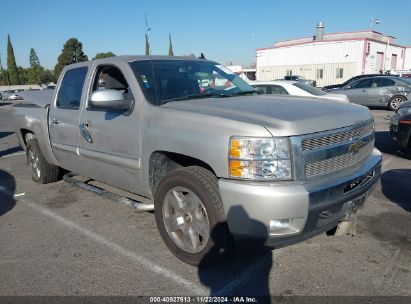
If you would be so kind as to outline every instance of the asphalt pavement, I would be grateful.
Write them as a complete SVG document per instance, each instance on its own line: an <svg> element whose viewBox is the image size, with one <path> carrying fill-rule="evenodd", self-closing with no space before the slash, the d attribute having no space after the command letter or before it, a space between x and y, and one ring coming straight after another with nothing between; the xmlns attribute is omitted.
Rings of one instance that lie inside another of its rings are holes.
<svg viewBox="0 0 411 304"><path fill-rule="evenodd" d="M334 236L321 235L299 244L275 250L268 254L253 256L237 255L217 266L207 269L200 269L184 264L174 257L162 242L156 227L153 213L140 213L129 207L98 196L93 193L68 184L63 181L46 185L39 185L32 181L27 168L24 154L19 148L12 124L11 106L0 104L0 295L146 295L150 296L215 295L352 295L356 296L395 295L411 295L411 160L398 154L388 134L389 117L393 112L379 109L371 110L376 120L376 145L384 154L382 178L359 216L355 236L346 235Z"/></svg>

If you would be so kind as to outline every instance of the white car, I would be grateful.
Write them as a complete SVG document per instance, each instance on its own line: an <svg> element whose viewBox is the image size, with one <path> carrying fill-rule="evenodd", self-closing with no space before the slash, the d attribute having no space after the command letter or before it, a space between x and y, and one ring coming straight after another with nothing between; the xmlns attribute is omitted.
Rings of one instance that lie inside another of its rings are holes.
<svg viewBox="0 0 411 304"><path fill-rule="evenodd" d="M349 103L349 100L347 96L343 94L337 94L327 93L316 88L305 84L299 81L283 81L278 81L256 82L250 82L250 85L263 94L277 94L290 95L311 97L341 102L344 103Z"/></svg>

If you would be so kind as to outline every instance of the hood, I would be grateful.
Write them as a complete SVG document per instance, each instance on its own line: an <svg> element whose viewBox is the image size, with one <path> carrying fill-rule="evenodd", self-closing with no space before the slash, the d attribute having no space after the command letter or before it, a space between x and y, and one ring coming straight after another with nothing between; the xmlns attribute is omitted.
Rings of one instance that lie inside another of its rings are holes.
<svg viewBox="0 0 411 304"><path fill-rule="evenodd" d="M291 96L257 95L259 96L244 96L224 98L211 98L170 102L161 107L171 109L220 117L226 119L248 123L263 126L269 130L273 136L289 136L306 134L344 127L356 124L370 119L371 115L368 108L358 105L334 102L311 98Z"/></svg>

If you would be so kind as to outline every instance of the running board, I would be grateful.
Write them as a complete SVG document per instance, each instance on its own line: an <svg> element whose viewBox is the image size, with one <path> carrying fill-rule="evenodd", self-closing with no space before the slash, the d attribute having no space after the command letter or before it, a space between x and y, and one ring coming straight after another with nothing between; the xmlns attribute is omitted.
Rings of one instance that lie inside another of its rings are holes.
<svg viewBox="0 0 411 304"><path fill-rule="evenodd" d="M74 179L75 174L71 173L68 173L63 176L63 180L68 183L94 193L98 195L111 200L117 202L127 205L134 208L139 211L145 212L146 211L154 211L154 203L146 203L128 198L115 193L96 186L87 183L91 181L90 179L84 182ZM142 197L143 200L147 200L146 198Z"/></svg>

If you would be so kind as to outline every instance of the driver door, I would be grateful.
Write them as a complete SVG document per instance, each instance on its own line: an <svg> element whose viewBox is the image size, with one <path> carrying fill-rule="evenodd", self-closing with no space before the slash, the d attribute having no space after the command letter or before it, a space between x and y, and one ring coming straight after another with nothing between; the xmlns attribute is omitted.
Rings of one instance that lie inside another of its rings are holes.
<svg viewBox="0 0 411 304"><path fill-rule="evenodd" d="M345 87L343 92L340 92L344 94L349 98L350 102L362 105L367 105L369 104L368 95L368 91L371 87L373 82L373 78L366 78L354 82L349 86Z"/></svg>
<svg viewBox="0 0 411 304"><path fill-rule="evenodd" d="M121 92L124 99L130 101L130 110L119 112L115 112L111 110L102 108L92 108L87 101L85 108L82 112L80 118L80 128L82 128L80 139L80 154L87 160L88 176L92 178L119 188L131 191L136 191L136 182L140 167L141 148L140 135L141 120L138 109L132 109L134 102L134 95L129 85L131 79L126 79L123 72L128 66L111 65L99 65L95 67L94 75L89 90L89 97L93 92L103 90L117 90Z"/></svg>

